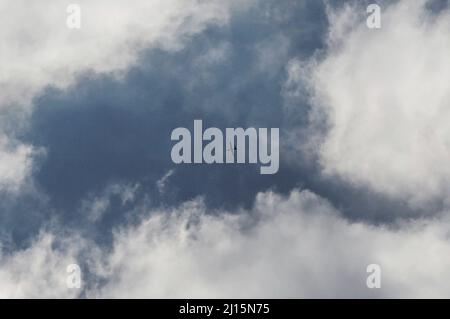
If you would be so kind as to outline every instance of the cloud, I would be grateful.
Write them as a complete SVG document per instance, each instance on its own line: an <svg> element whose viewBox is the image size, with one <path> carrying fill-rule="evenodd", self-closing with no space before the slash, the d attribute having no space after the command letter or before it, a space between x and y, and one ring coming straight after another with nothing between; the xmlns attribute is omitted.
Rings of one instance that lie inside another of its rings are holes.
<svg viewBox="0 0 450 319"><path fill-rule="evenodd" d="M16 252L0 261L0 284L9 296L35 296L39 288L42 296L73 296L73 291L66 291L65 282L60 277L69 263L90 260L87 278L91 278L91 284L85 282L85 289L77 292L88 297L136 298L147 297L229 298L332 297L374 298L379 297L449 297L450 293L447 283L450 278L450 258L446 252L450 249L449 230L445 215L441 220L419 220L400 223L390 228L346 221L326 200L306 190L302 191L295 190L287 198L271 192L257 194L253 208L248 211L225 211L220 214L210 214L200 198L187 202L175 209L149 210L150 215L137 224L116 229L112 249L100 251L92 242L68 240L64 249L57 249L52 235L42 235L28 250ZM367 289L366 284L366 266L374 263L380 265L382 270L382 289ZM20 294L15 287L21 287Z"/></svg>
<svg viewBox="0 0 450 319"><path fill-rule="evenodd" d="M22 0L16 1L1 0L0 5L1 10L8 13L5 17L4 26L0 32L1 38L7 40L0 54L0 59L7 62L0 77L0 84L6 92L1 96L0 105L16 102L26 102L38 91L48 85L65 87L71 83L79 73L84 71L111 72L123 70L135 62L138 54L142 49L155 46L170 50L176 50L181 46L185 37L200 31L210 23L225 23L232 8L236 6L236 1L226 2L188 0L190 1L168 0L134 1L132 5L117 0L111 1L98 0L94 1L81 0L77 2L81 9L81 29L69 29L66 25L68 2L52 0L47 0L43 3L31 3Z"/></svg>
<svg viewBox="0 0 450 319"><path fill-rule="evenodd" d="M305 72L299 83L306 83L313 107L312 116L314 124L326 122L326 133L321 132L318 155L325 174L329 176L338 176L358 186L368 186L377 192L406 201L413 207L422 207L430 202L447 200L450 183L450 167L447 163L450 153L449 107L450 93L450 71L448 60L450 53L450 10L446 9L436 12L428 11L427 6L431 1L401 1L382 6L382 29L367 29L364 18L365 8L356 4L344 6L339 12L330 11L329 18L330 27L327 50L320 57L303 65L299 62L291 64L291 80L301 72Z"/></svg>
<svg viewBox="0 0 450 319"><path fill-rule="evenodd" d="M20 144L18 145L11 145L10 141L4 136L0 134L0 192L17 192L30 172L32 167L31 158L35 150L29 145Z"/></svg>
<svg viewBox="0 0 450 319"><path fill-rule="evenodd" d="M327 201L308 191L294 191L286 198L270 192L260 193L251 212L235 214L225 212L216 217L208 214L200 201L192 201L175 210L158 213L143 221L140 225L117 232L113 252L107 257L108 283L92 297L137 297L224 298L337 297L442 297L450 295L450 291L444 283L450 278L450 259L445 252L449 249L448 228L435 221L417 221L391 229L346 222ZM366 266L374 262L382 267L382 289L377 291L366 288Z"/></svg>
<svg viewBox="0 0 450 319"><path fill-rule="evenodd" d="M135 196L139 188L139 184L131 185L116 183L110 185L99 195L91 194L85 199L81 201L80 211L76 213L82 216L87 216L87 220L92 223L98 221L103 218L106 213L115 205L122 207L135 200ZM111 203L114 198L118 198L118 202Z"/></svg>
<svg viewBox="0 0 450 319"><path fill-rule="evenodd" d="M79 245L65 245L63 249L57 249L54 245L56 241L55 236L49 233L41 233L32 246L27 249L17 251L12 255L5 255L0 252L0 284L2 288L0 291L0 298L73 298L78 296L79 291L67 288L66 280L67 276L66 267L75 261L76 252L75 248L81 246L82 238L72 239Z"/></svg>
<svg viewBox="0 0 450 319"><path fill-rule="evenodd" d="M170 169L166 174L159 179L156 183L157 188L160 194L162 194L164 193L170 178L174 173L175 171L174 169Z"/></svg>

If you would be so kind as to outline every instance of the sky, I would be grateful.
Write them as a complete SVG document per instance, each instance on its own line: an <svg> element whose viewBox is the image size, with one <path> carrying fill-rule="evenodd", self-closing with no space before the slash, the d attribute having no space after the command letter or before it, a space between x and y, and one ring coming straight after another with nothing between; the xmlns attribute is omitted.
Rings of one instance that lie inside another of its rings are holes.
<svg viewBox="0 0 450 319"><path fill-rule="evenodd" d="M0 108L0 298L450 298L450 261L450 127L450 5L444 0L350 1L334 0L137 0L130 2L115 0L42 1L0 0L1 29ZM205 128L279 128L279 172L263 176L256 164L175 164L171 158L171 132L180 126L192 130L194 121L201 119ZM380 29L367 27L367 5L379 4L381 17ZM81 28L69 29L67 7L75 2L80 9ZM81 288L67 287L68 265L78 264L81 275ZM381 287L369 288L367 266L375 264L381 269Z"/></svg>

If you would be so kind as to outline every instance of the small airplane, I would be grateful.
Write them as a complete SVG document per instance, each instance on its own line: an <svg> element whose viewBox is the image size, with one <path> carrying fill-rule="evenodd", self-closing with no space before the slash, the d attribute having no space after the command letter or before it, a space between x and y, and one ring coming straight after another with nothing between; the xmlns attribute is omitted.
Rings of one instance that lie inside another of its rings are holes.
<svg viewBox="0 0 450 319"><path fill-rule="evenodd" d="M230 148L226 150L228 151L231 151L233 154L233 156L236 150L237 152L237 148L235 145L234 148L231 142L230 143Z"/></svg>

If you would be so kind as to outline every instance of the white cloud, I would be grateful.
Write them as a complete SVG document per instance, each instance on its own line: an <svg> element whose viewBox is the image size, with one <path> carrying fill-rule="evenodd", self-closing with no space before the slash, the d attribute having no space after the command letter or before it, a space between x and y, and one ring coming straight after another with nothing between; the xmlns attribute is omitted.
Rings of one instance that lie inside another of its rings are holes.
<svg viewBox="0 0 450 319"><path fill-rule="evenodd" d="M11 145L6 137L0 134L0 191L17 192L31 170L32 165L31 158L34 152L32 146L20 144L16 146Z"/></svg>
<svg viewBox="0 0 450 319"><path fill-rule="evenodd" d="M85 248L83 255L90 261L90 271L106 281L106 285L99 287L91 283L85 283L87 297L124 297L128 298L151 297L263 298L294 297L302 298L319 297L449 297L450 263L450 229L445 219L403 223L391 228L348 222L323 199L308 191L293 191L288 198L270 192L258 194L252 211L208 213L200 200L194 200L172 210L154 211L138 225L125 227L116 232L112 250L100 252L93 242L68 240L64 250L54 248L52 236L45 235L26 251L20 251L0 260L0 286L5 297L63 296L77 296L74 292L67 289L62 277L68 264L77 262L78 252ZM382 267L382 288L373 290L366 288L366 266L375 263Z"/></svg>
<svg viewBox="0 0 450 319"><path fill-rule="evenodd" d="M159 179L156 183L157 188L160 194L162 194L165 192L167 185L169 182L170 177L174 174L175 170L173 169L169 169L166 174Z"/></svg>
<svg viewBox="0 0 450 319"><path fill-rule="evenodd" d="M68 289L66 282L67 275L66 267L75 262L74 256L77 254L74 249L77 245L67 243L67 249L59 250L54 248L55 236L44 232L30 248L16 252L12 255L2 255L0 250L0 298L73 298L79 296L80 290L74 289ZM74 242L81 246L81 239L77 238Z"/></svg>
<svg viewBox="0 0 450 319"><path fill-rule="evenodd" d="M303 297L442 297L450 295L450 290L445 283L450 279L450 258L446 252L450 249L449 229L434 221L401 225L397 230L346 222L326 201L307 191L293 191L288 199L272 193L262 193L257 196L254 210L243 214L224 214L213 216L207 214L203 205L198 201L187 203L178 210L156 213L138 226L126 229L116 234L113 253L107 257L106 273L110 280L99 292L91 292L90 296L100 297L171 297L206 298ZM366 287L366 266L373 263L380 264L382 268L382 290L371 290Z"/></svg>
<svg viewBox="0 0 450 319"><path fill-rule="evenodd" d="M450 185L450 126L450 65L447 60L450 54L450 11L446 10L434 16L424 8L427 1L403 1L382 8L382 29L367 29L364 19L360 19L365 12L364 7L347 7L340 11L329 14L330 28L327 50L324 57L311 62L308 67L312 69L305 79L311 89L314 116L324 113L329 127L320 146L319 157L325 173L331 176L338 175L355 184L369 186L376 191L398 198L407 200L412 206L422 206L434 200L448 199L448 189ZM292 63L290 79L295 79L299 64Z"/></svg>
<svg viewBox="0 0 450 319"><path fill-rule="evenodd" d="M1 11L9 13L4 16L3 26L0 30L0 37L6 40L0 52L0 60L5 61L0 76L0 84L5 92L0 101L0 105L15 102L26 102L38 91L47 85L64 87L72 82L77 73L89 70L96 72L110 72L122 70L134 63L140 50L153 46L158 46L169 50L179 48L186 36L200 31L209 23L226 23L231 10L237 2L185 0L137 0L131 4L118 0L109 1L103 0L81 0L76 2L81 8L82 25L80 29L69 29L66 25L68 1L47 0L37 3L24 0L15 1L1 0L0 5Z"/></svg>

